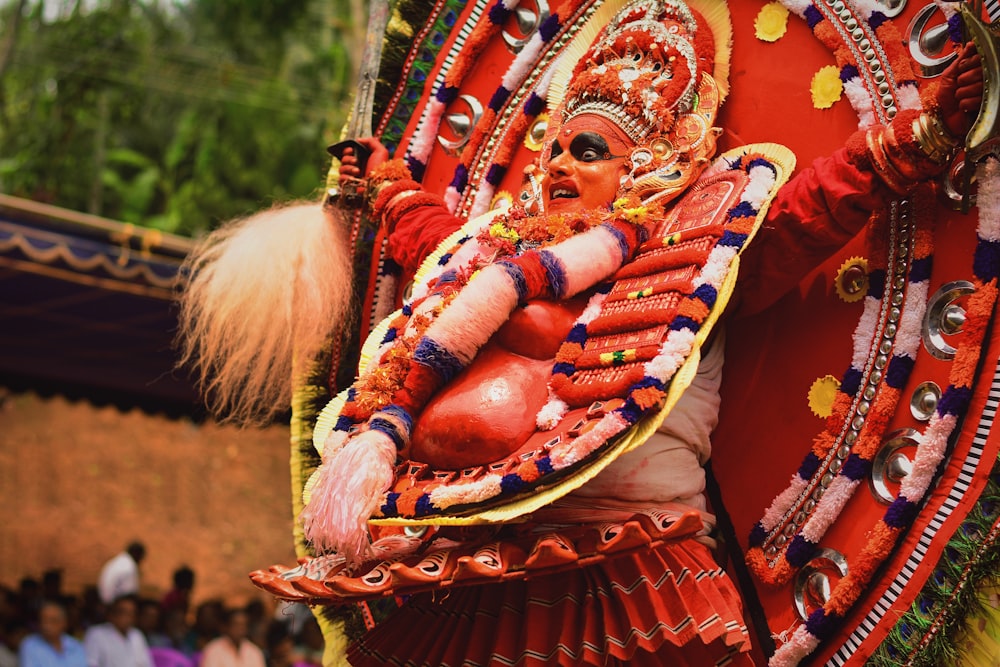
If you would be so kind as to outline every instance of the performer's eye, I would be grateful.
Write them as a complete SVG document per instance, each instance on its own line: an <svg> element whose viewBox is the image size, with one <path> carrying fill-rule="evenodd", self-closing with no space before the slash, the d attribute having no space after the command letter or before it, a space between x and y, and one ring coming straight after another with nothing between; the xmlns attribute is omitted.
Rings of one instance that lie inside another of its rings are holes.
<svg viewBox="0 0 1000 667"><path fill-rule="evenodd" d="M559 155L563 153L563 149L561 145L558 140L553 142L550 153L550 160L555 158Z"/></svg>
<svg viewBox="0 0 1000 667"><path fill-rule="evenodd" d="M570 151L574 158L583 162L591 162L611 159L618 156L611 155L609 147L605 139L599 134L592 132L585 132L575 136L570 145Z"/></svg>

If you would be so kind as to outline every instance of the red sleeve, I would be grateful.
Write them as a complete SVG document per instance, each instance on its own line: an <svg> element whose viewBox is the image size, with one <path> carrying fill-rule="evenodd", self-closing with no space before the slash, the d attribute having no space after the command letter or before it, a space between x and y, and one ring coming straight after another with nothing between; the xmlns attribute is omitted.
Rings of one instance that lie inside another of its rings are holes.
<svg viewBox="0 0 1000 667"><path fill-rule="evenodd" d="M887 206L894 195L872 171L859 169L850 162L847 149L840 149L831 156L818 159L782 187L773 203L757 236L742 255L737 306L739 315L747 315L761 311L792 289L806 274L831 256L848 242L865 226L873 211Z"/></svg>
<svg viewBox="0 0 1000 667"><path fill-rule="evenodd" d="M440 243L462 225L463 221L449 212L443 204L428 204L415 207L401 215L388 225L388 255L403 268L403 284L410 281L424 259L435 250Z"/></svg>

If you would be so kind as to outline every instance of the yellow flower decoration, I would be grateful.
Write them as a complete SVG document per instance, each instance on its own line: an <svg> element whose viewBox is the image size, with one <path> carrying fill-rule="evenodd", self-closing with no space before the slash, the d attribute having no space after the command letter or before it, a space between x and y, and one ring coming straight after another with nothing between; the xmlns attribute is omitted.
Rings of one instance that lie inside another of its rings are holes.
<svg viewBox="0 0 1000 667"><path fill-rule="evenodd" d="M843 92L843 85L838 67L829 65L822 68L814 75L811 85L811 94L814 107L818 109L827 109L840 99Z"/></svg>
<svg viewBox="0 0 1000 667"><path fill-rule="evenodd" d="M817 416L821 418L827 418L832 414L834 402L836 398L840 383L833 375L827 375L814 381L808 393L808 402L810 410Z"/></svg>
<svg viewBox="0 0 1000 667"><path fill-rule="evenodd" d="M643 223L649 211L645 206L628 207L629 200L625 198L620 198L613 203L614 210L621 213L625 220L635 225L639 225Z"/></svg>
<svg viewBox="0 0 1000 667"><path fill-rule="evenodd" d="M521 238L516 230L510 229L501 223L495 223L489 227L489 234L495 238L499 238L507 240L513 243L517 243Z"/></svg>
<svg viewBox="0 0 1000 667"><path fill-rule="evenodd" d="M789 11L779 2L775 1L763 6L757 16L754 23L757 38L766 42L775 42L786 33Z"/></svg>

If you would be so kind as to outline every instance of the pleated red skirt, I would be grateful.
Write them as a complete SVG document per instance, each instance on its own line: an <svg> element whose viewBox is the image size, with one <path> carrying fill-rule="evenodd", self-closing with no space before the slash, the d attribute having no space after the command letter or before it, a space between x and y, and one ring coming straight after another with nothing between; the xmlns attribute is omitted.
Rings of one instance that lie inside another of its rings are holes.
<svg viewBox="0 0 1000 667"><path fill-rule="evenodd" d="M653 550L622 556L588 567L539 578L421 594L414 597L349 649L348 658L352 665L371 667L386 665L460 667L563 665L661 665L700 667L716 665L754 665L749 656L750 644L737 589L703 544L688 540Z"/></svg>

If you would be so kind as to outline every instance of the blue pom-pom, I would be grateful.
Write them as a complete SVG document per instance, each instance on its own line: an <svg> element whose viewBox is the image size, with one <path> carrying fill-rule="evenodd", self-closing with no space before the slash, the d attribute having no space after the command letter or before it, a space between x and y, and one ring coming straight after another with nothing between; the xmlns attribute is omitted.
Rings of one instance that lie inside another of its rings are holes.
<svg viewBox="0 0 1000 667"><path fill-rule="evenodd" d="M846 371L840 386L840 390L844 393L852 397L856 395L860 388L862 377L862 372L859 370L852 367Z"/></svg>
<svg viewBox="0 0 1000 667"><path fill-rule="evenodd" d="M975 250L973 262L973 270L976 276L980 278L983 282L988 282L996 278L1000 277L1000 242L996 241L980 240Z"/></svg>
<svg viewBox="0 0 1000 667"><path fill-rule="evenodd" d="M501 493L507 495L516 493L522 490L526 485L523 479L517 473L511 473L501 477Z"/></svg>
<svg viewBox="0 0 1000 667"><path fill-rule="evenodd" d="M498 0L490 9L488 15L489 21L494 25L502 25L508 19L512 11L504 6L502 0Z"/></svg>
<svg viewBox="0 0 1000 667"><path fill-rule="evenodd" d="M902 496L898 496L892 503L886 512L883 519L886 525L893 528L906 528L912 523L916 516L918 508L917 504L908 500Z"/></svg>
<svg viewBox="0 0 1000 667"><path fill-rule="evenodd" d="M706 283L700 286L693 292L691 296L701 301L710 308L715 304L718 294L716 289L711 285Z"/></svg>
<svg viewBox="0 0 1000 667"><path fill-rule="evenodd" d="M574 324L566 338L567 342L581 344L585 344L588 339L586 325L582 323Z"/></svg>
<svg viewBox="0 0 1000 667"><path fill-rule="evenodd" d="M458 87L442 85L435 95L436 100L443 104L448 104L457 99L459 90Z"/></svg>
<svg viewBox="0 0 1000 667"><path fill-rule="evenodd" d="M486 180L490 185L499 186L507 170L504 166L495 163L490 166L486 176Z"/></svg>
<svg viewBox="0 0 1000 667"><path fill-rule="evenodd" d="M401 494L395 492L391 492L386 495L386 501L380 508L381 513L385 516L398 516L398 509L396 503Z"/></svg>
<svg viewBox="0 0 1000 667"><path fill-rule="evenodd" d="M456 168L450 185L460 192L464 190L468 182L468 171L466 166L460 163Z"/></svg>
<svg viewBox="0 0 1000 667"><path fill-rule="evenodd" d="M843 466L841 473L847 478L853 481L859 481L867 477L871 469L871 462L861 457L857 454L852 452L848 457Z"/></svg>
<svg viewBox="0 0 1000 667"><path fill-rule="evenodd" d="M494 93L489 102L488 107L498 113L502 108L504 104L509 97L511 92L501 85Z"/></svg>
<svg viewBox="0 0 1000 667"><path fill-rule="evenodd" d="M557 14L551 14L542 24L539 28L539 35L543 42L547 43L558 34L560 27L559 19Z"/></svg>
<svg viewBox="0 0 1000 667"><path fill-rule="evenodd" d="M929 279L931 274L932 264L932 257L929 256L924 258L914 260L911 264L908 278L911 283L921 282Z"/></svg>
<svg viewBox="0 0 1000 667"><path fill-rule="evenodd" d="M564 362L558 362L553 365L552 375L556 375L559 374L567 376L571 376L577 370L573 364Z"/></svg>
<svg viewBox="0 0 1000 667"><path fill-rule="evenodd" d="M749 536L749 545L752 546L758 547L762 545L766 537L766 532L763 526L760 522L757 522L752 529Z"/></svg>
<svg viewBox="0 0 1000 667"><path fill-rule="evenodd" d="M418 498L415 504L415 516L427 516L436 513L438 509L433 504L430 499L429 494L425 493Z"/></svg>
<svg viewBox="0 0 1000 667"><path fill-rule="evenodd" d="M786 551L786 558L787 562L798 569L803 566L814 557L817 547L817 545L805 539L801 534L797 534L793 538Z"/></svg>
<svg viewBox="0 0 1000 667"><path fill-rule="evenodd" d="M800 478L804 480L810 479L818 469L821 461L811 450L804 458L802 463L799 468L797 473Z"/></svg>
<svg viewBox="0 0 1000 667"><path fill-rule="evenodd" d="M888 17L883 13L879 11L873 11L872 14L868 20L870 27L874 30L878 29L880 26L888 20Z"/></svg>
<svg viewBox="0 0 1000 667"><path fill-rule="evenodd" d="M805 10L805 18L810 29L813 29L818 23L824 19L823 15L812 5L808 5Z"/></svg>
<svg viewBox="0 0 1000 667"><path fill-rule="evenodd" d="M524 113L529 116L537 116L545 110L546 104L545 99L533 92L532 92L524 105Z"/></svg>
<svg viewBox="0 0 1000 667"><path fill-rule="evenodd" d="M885 374L885 380L888 386L901 390L905 385L910 375L915 361L910 358L905 356L894 356L891 360Z"/></svg>
<svg viewBox="0 0 1000 667"><path fill-rule="evenodd" d="M950 384L938 402L937 411L939 415L943 416L947 415L962 416L965 412L971 399L972 390L967 387L957 387Z"/></svg>

